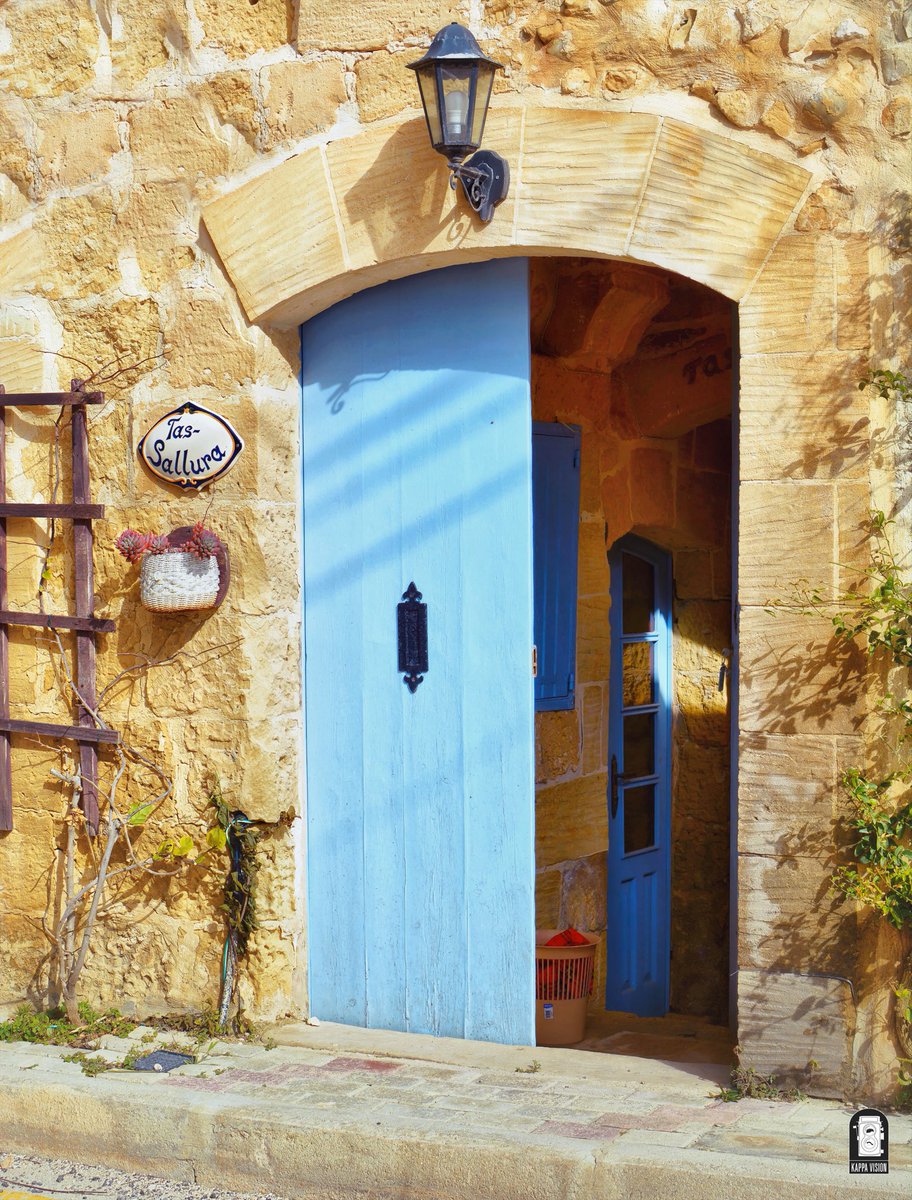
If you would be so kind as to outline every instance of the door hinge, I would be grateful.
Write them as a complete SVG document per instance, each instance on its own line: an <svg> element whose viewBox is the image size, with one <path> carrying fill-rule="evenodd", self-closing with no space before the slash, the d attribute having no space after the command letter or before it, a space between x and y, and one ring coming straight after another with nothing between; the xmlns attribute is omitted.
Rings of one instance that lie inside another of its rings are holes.
<svg viewBox="0 0 912 1200"><path fill-rule="evenodd" d="M571 672L568 677L568 694L572 694L574 690L575 677L575 673Z"/></svg>
<svg viewBox="0 0 912 1200"><path fill-rule="evenodd" d="M574 469L579 469L580 463L580 449L578 448L574 450L573 461L573 465Z"/></svg>
<svg viewBox="0 0 912 1200"><path fill-rule="evenodd" d="M532 651L532 677L537 679L538 669L538 663L537 646L533 644Z"/></svg>

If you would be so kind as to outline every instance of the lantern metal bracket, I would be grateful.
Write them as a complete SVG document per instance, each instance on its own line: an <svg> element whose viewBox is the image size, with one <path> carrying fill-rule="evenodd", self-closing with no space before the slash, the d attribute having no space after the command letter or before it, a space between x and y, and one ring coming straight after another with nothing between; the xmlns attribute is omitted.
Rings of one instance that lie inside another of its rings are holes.
<svg viewBox="0 0 912 1200"><path fill-rule="evenodd" d="M468 203L485 223L492 219L494 210L508 195L510 180L509 164L501 155L489 150L479 150L464 163L450 161L450 187L455 190L457 181L461 183Z"/></svg>

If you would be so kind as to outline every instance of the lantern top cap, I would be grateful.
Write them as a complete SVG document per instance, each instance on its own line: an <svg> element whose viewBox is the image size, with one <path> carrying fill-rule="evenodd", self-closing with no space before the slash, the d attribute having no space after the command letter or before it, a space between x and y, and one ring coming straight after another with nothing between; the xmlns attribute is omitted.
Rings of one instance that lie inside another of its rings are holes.
<svg viewBox="0 0 912 1200"><path fill-rule="evenodd" d="M437 62L462 63L478 62L491 64L497 69L504 69L502 64L484 54L475 38L470 31L454 21L440 30L433 39L428 49L422 58L407 65L409 69L417 70Z"/></svg>

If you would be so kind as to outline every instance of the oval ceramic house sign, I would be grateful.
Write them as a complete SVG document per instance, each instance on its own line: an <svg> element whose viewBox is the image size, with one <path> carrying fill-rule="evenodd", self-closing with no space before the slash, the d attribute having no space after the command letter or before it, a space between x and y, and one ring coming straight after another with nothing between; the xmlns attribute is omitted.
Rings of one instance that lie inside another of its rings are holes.
<svg viewBox="0 0 912 1200"><path fill-rule="evenodd" d="M225 474L235 461L243 448L242 439L226 419L189 401L157 420L139 442L137 452L150 470L160 479L183 488L198 488Z"/></svg>

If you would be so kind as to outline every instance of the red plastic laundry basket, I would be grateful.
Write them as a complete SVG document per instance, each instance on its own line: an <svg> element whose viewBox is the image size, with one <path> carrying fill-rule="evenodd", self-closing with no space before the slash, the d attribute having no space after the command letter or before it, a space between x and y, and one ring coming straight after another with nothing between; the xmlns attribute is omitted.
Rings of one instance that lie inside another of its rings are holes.
<svg viewBox="0 0 912 1200"><path fill-rule="evenodd" d="M594 959L598 938L588 938L586 945L548 946L544 944L557 934L558 930L536 930L536 1041L537 1045L556 1046L570 1045L582 1040L585 1035L585 1024L588 999L592 992Z"/></svg>

